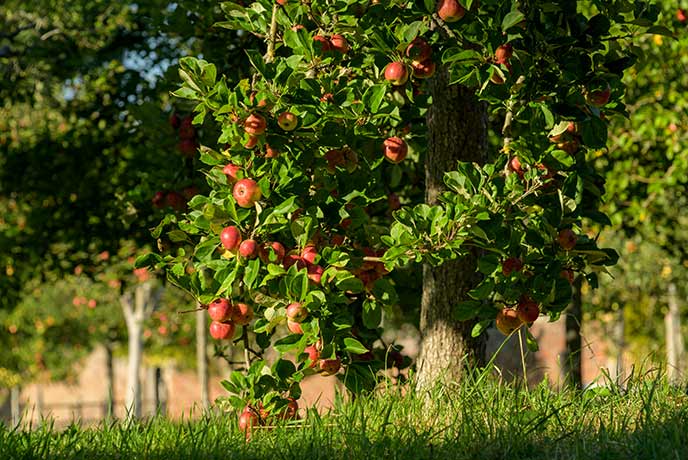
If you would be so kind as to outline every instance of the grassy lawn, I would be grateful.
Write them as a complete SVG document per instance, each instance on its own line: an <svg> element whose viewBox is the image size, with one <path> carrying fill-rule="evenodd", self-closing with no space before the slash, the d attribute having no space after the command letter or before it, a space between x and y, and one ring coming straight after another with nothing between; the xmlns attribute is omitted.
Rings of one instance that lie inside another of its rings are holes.
<svg viewBox="0 0 688 460"><path fill-rule="evenodd" d="M0 459L18 459L229 459L422 459L688 459L688 396L683 388L672 387L658 377L648 375L628 382L624 391L601 387L583 392L569 390L553 391L544 386L529 390L521 389L492 380L469 379L460 385L439 388L430 394L408 394L403 396L394 392L357 400L352 403L340 402L330 414L320 416L314 412L298 422L273 428L255 430L249 443L237 429L236 415L209 415L199 420L174 422L159 418L129 425L122 422L112 422L96 428L84 428L74 425L60 432L46 424L26 431L12 430L0 425Z"/></svg>

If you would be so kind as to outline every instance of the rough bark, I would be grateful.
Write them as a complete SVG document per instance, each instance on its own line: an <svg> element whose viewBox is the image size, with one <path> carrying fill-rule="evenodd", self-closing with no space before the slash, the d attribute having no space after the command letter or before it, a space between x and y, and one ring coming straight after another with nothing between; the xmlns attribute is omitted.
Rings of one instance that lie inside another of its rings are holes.
<svg viewBox="0 0 688 460"><path fill-rule="evenodd" d="M577 388L581 388L582 384L582 363L581 359L582 347L581 332L582 310L582 295L581 291L582 281L582 277L577 277L573 285L573 293L571 302L565 316L566 338L566 349L563 361L563 372L566 382L573 387Z"/></svg>
<svg viewBox="0 0 688 460"><path fill-rule="evenodd" d="M207 319L205 310L199 309L196 313L196 342L197 364L198 380L199 378L201 403L203 408L208 408L210 404L209 401L209 383L207 345Z"/></svg>
<svg viewBox="0 0 688 460"><path fill-rule="evenodd" d="M422 340L418 363L417 388L428 388L438 381L455 381L461 378L465 365L479 365L484 361L485 347L485 337L471 338L471 331L475 322L459 322L452 319L452 309L480 280L476 268L478 253L446 263L439 267L423 266L423 288L420 321ZM426 203L436 204L439 194L445 189L443 178L445 172L455 170L458 161L470 161L482 164L487 159L487 106L476 99L475 91L458 85L449 85L447 72L441 68L430 82L433 104L428 113L428 147L425 167Z"/></svg>
<svg viewBox="0 0 688 460"><path fill-rule="evenodd" d="M666 338L667 366L667 377L671 383L678 383L681 378L683 369L684 345L680 327L680 312L675 283L671 283L668 287L668 310L664 318Z"/></svg>

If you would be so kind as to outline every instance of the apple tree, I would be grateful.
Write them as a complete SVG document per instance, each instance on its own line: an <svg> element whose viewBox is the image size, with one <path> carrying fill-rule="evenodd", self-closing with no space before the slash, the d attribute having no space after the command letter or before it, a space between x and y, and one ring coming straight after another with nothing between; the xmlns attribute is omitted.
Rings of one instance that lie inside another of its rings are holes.
<svg viewBox="0 0 688 460"><path fill-rule="evenodd" d="M630 43L655 23L659 10L646 2L461 1L387 2L262 0L249 4L221 3L226 19L216 26L250 33L262 39L259 46L245 50L253 70L250 78L235 81L221 74L212 61L190 57L181 60L179 72L184 84L173 95L195 102L196 124L209 119L216 125L217 141L200 147L210 193L192 198L186 215L165 217L153 234L166 234L178 244L159 255L149 254L136 263L166 268L167 278L189 292L208 308L212 337L245 350L245 369L223 382L232 395L228 402L241 411L240 426L246 428L272 415L293 416L301 379L315 372L338 376L353 393L374 389L387 367L404 367L409 363L381 338L383 312L399 302L394 272L413 263L424 265L420 324L423 341L418 364L418 384L425 388L440 378L459 379L464 366L480 363L484 347L481 332L493 322L507 335L543 314L556 319L571 299L573 276L584 276L594 287L598 273L618 260L615 250L598 247L596 236L586 233L591 224L609 225L609 219L600 209L605 180L591 161L592 152L606 145L609 119L625 115L623 73L636 59ZM405 192L420 174L426 196ZM279 357L268 361L267 349L274 349Z"/></svg>

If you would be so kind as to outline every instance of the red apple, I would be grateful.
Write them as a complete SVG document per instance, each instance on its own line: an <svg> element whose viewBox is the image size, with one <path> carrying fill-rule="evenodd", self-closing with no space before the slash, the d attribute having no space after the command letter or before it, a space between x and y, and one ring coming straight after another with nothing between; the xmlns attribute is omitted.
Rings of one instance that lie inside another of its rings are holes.
<svg viewBox="0 0 688 460"><path fill-rule="evenodd" d="M235 183L238 179L238 173L242 170L241 166L233 164L228 164L223 167L223 173L226 175L228 183Z"/></svg>
<svg viewBox="0 0 688 460"><path fill-rule="evenodd" d="M283 130L288 131L292 131L296 128L298 124L298 120L297 116L292 113L287 111L282 113L278 117L278 124Z"/></svg>
<svg viewBox="0 0 688 460"><path fill-rule="evenodd" d="M339 370L341 366L341 362L339 358L333 359L323 359L319 360L318 365L321 374L328 376L336 374Z"/></svg>
<svg viewBox="0 0 688 460"><path fill-rule="evenodd" d="M179 138L185 140L194 139L196 134L195 128L193 126L193 121L192 117L187 116L182 119L180 123L179 130Z"/></svg>
<svg viewBox="0 0 688 460"><path fill-rule="evenodd" d="M279 156L279 152L275 149L271 147L267 144L265 144L265 150L266 148L265 154L265 158L275 158Z"/></svg>
<svg viewBox="0 0 688 460"><path fill-rule="evenodd" d="M297 302L293 302L287 306L286 311L286 315L289 320L299 323L306 319L308 315L308 311L302 304Z"/></svg>
<svg viewBox="0 0 688 460"><path fill-rule="evenodd" d="M233 338L235 330L235 324L231 322L223 322L213 321L210 325L209 330L211 337L217 340L224 340Z"/></svg>
<svg viewBox="0 0 688 460"><path fill-rule="evenodd" d="M244 432L247 438L250 437L250 434L252 427L260 424L260 418L257 412L253 409L248 406L246 406L242 412L239 417L238 424L240 431Z"/></svg>
<svg viewBox="0 0 688 460"><path fill-rule="evenodd" d="M303 330L300 323L289 320L287 320L287 326L289 331L294 334L303 334Z"/></svg>
<svg viewBox="0 0 688 460"><path fill-rule="evenodd" d="M258 114L250 114L244 122L244 129L247 133L251 135L256 136L260 135L264 133L267 125L265 118Z"/></svg>
<svg viewBox="0 0 688 460"><path fill-rule="evenodd" d="M523 178L525 171L523 170L522 165L518 157L514 157L510 160L509 165L509 169L519 175L519 177Z"/></svg>
<svg viewBox="0 0 688 460"><path fill-rule="evenodd" d="M399 163L405 159L407 155L408 151L408 147L405 141L397 137L392 137L385 140L383 144L383 150L385 158L389 161L395 164Z"/></svg>
<svg viewBox="0 0 688 460"><path fill-rule="evenodd" d="M521 319L520 319L516 310L508 308L504 308L497 314L496 321L496 327L502 334L507 335L511 334L514 331L521 327L522 323Z"/></svg>
<svg viewBox="0 0 688 460"><path fill-rule="evenodd" d="M347 41L345 37L339 34L335 34L330 37L330 44L332 49L339 52L343 54L347 54L349 50L349 46Z"/></svg>
<svg viewBox="0 0 688 460"><path fill-rule="evenodd" d="M186 205L187 201L181 194L175 191L170 191L172 192L168 192L165 198L165 201L167 205L178 211L182 211L186 209Z"/></svg>
<svg viewBox="0 0 688 460"><path fill-rule="evenodd" d="M258 136L249 136L249 137L248 141L244 144L244 147L249 150L253 149L258 143L259 139Z"/></svg>
<svg viewBox="0 0 688 460"><path fill-rule="evenodd" d="M408 58L412 59L412 61L420 62L424 61L430 57L432 53L432 47L423 38L417 37L407 46L405 53Z"/></svg>
<svg viewBox="0 0 688 460"><path fill-rule="evenodd" d="M194 139L181 139L178 144L178 148L182 155L188 158L192 158L195 154L197 150L198 145Z"/></svg>
<svg viewBox="0 0 688 460"><path fill-rule="evenodd" d="M507 258L502 264L502 272L504 276L510 276L512 272L517 272L521 271L523 267L523 263L521 259L513 257L511 258Z"/></svg>
<svg viewBox="0 0 688 460"><path fill-rule="evenodd" d="M286 5L288 0L276 0L276 3L282 6L285 6Z"/></svg>
<svg viewBox="0 0 688 460"><path fill-rule="evenodd" d="M574 274L573 270L569 269L565 269L560 272L560 277L564 278L565 279L571 284L573 284L574 280Z"/></svg>
<svg viewBox="0 0 688 460"><path fill-rule="evenodd" d="M278 242L268 242L261 247L259 251L259 256L262 262L266 264L270 262L271 255L270 257L271 252L274 253L274 259L272 263L276 264L280 264L284 258L286 250L282 244Z"/></svg>
<svg viewBox="0 0 688 460"><path fill-rule="evenodd" d="M585 90L585 99L587 103L593 106L598 107L602 107L606 105L609 101L611 93L611 89L607 83L601 88L597 88L590 90Z"/></svg>
<svg viewBox="0 0 688 460"><path fill-rule="evenodd" d="M237 325L244 326L250 323L254 316L253 308L251 306L244 303L238 303L234 305L231 314L231 320Z"/></svg>
<svg viewBox="0 0 688 460"><path fill-rule="evenodd" d="M304 353L308 355L308 359L310 359L311 363L310 362L309 368L311 368L315 367L320 356L320 353L316 346L317 345L309 345L304 349Z"/></svg>
<svg viewBox="0 0 688 460"><path fill-rule="evenodd" d="M291 251L283 258L283 265L285 269L289 269L292 265L297 264L297 269L301 270L301 269L306 267L306 263L301 257L297 251Z"/></svg>
<svg viewBox="0 0 688 460"><path fill-rule="evenodd" d="M308 278L314 283L320 285L321 281L324 270L320 265L311 265L307 267L308 274Z"/></svg>
<svg viewBox="0 0 688 460"><path fill-rule="evenodd" d="M297 418L298 412L299 407L297 401L293 398L289 397L288 400L289 401L287 405L279 416L281 418L285 420L289 420Z"/></svg>
<svg viewBox="0 0 688 460"><path fill-rule="evenodd" d="M322 54L331 51L331 44L329 40L325 37L319 35L313 36L314 46L314 50Z"/></svg>
<svg viewBox="0 0 688 460"><path fill-rule="evenodd" d="M232 311L233 309L231 303L226 299L216 299L208 305L208 314L213 321L220 322L226 321L231 319Z"/></svg>
<svg viewBox="0 0 688 460"><path fill-rule="evenodd" d="M161 191L157 191L154 195L151 201L154 207L159 208L159 209L164 207L165 205L166 198L165 197L165 192Z"/></svg>
<svg viewBox="0 0 688 460"><path fill-rule="evenodd" d="M676 13L677 20L680 22L684 23L688 19L688 15L684 9L680 8L679 8Z"/></svg>
<svg viewBox="0 0 688 460"><path fill-rule="evenodd" d="M238 249L242 239L239 231L236 226L228 226L223 229L220 235L221 243L224 248L230 251L235 251Z"/></svg>
<svg viewBox="0 0 688 460"><path fill-rule="evenodd" d="M409 74L407 66L402 62L396 61L388 64L385 69L384 75L385 79L389 81L394 85L398 86L403 85L408 81Z"/></svg>
<svg viewBox="0 0 688 460"><path fill-rule="evenodd" d="M248 239L241 242L239 246L239 255L247 259L255 259L258 255L258 246L257 242L253 239Z"/></svg>
<svg viewBox="0 0 688 460"><path fill-rule="evenodd" d="M577 236L573 230L569 229L563 229L559 231L557 239L559 244L565 251L569 251L573 249L576 245L577 241Z"/></svg>
<svg viewBox="0 0 688 460"><path fill-rule="evenodd" d="M461 6L457 0L438 0L437 5L437 12L439 16L443 21L448 22L454 22L460 20L465 14L465 9Z"/></svg>
<svg viewBox="0 0 688 460"><path fill-rule="evenodd" d="M436 69L436 65L430 58L420 62L412 62L413 76L416 78L424 79L432 77L434 74Z"/></svg>
<svg viewBox="0 0 688 460"><path fill-rule="evenodd" d="M328 163L327 168L328 172L334 173L337 167L345 167L346 163L345 155L343 151L339 149L331 149L325 153L324 157Z"/></svg>
<svg viewBox="0 0 688 460"><path fill-rule="evenodd" d="M532 299L528 295L523 295L519 300L517 310L518 317L522 322L527 323L531 323L535 321L539 317L540 311L538 304Z"/></svg>
<svg viewBox="0 0 688 460"><path fill-rule="evenodd" d="M317 250L315 246L309 245L305 247L304 248L301 254L301 258L308 264L314 264L316 259L318 255Z"/></svg>
<svg viewBox="0 0 688 460"><path fill-rule="evenodd" d="M261 189L253 179L245 178L236 182L233 188L233 196L239 206L245 208L253 207L255 203L261 199L262 195Z"/></svg>
<svg viewBox="0 0 688 460"><path fill-rule="evenodd" d="M499 46L495 51L494 62L497 64L505 64L509 61L513 54L513 49L511 44L505 44Z"/></svg>

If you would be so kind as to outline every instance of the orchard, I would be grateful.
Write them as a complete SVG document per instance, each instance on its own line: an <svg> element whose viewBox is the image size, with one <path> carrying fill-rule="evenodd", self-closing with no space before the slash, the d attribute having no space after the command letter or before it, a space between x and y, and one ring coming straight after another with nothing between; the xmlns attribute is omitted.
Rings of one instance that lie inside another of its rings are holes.
<svg viewBox="0 0 688 460"><path fill-rule="evenodd" d="M459 380L467 367L483 365L485 329L494 323L503 334L526 333L530 348L538 346L528 327L539 315L556 319L571 300L574 277L596 288L599 274L616 263L619 254L598 244L598 231L612 223L602 209L605 181L593 158L607 143L609 121L625 116L623 73L637 60L633 43L646 33L670 35L669 30L656 25L660 8L643 1L409 1L393 0L387 2L264 0L220 3L225 18L215 26L255 35L258 45L244 50L252 71L246 79L235 79L219 74L215 63L189 56L180 60L181 87L172 94L194 104L193 123L213 132L196 148L194 136L183 136L180 153L199 158L210 191L190 197L185 212L168 215L152 233L165 243L163 253L143 255L136 264L164 269L168 280L191 294L209 311L211 336L224 346L244 350L245 366L223 382L243 429L296 415L301 381L310 374L336 375L353 395L369 392L386 379L389 367L408 368L409 359L387 359L398 350L382 340L386 313L399 301L397 272L422 266L423 287L420 310L421 350L416 367L417 388L430 388L438 379Z"/></svg>

